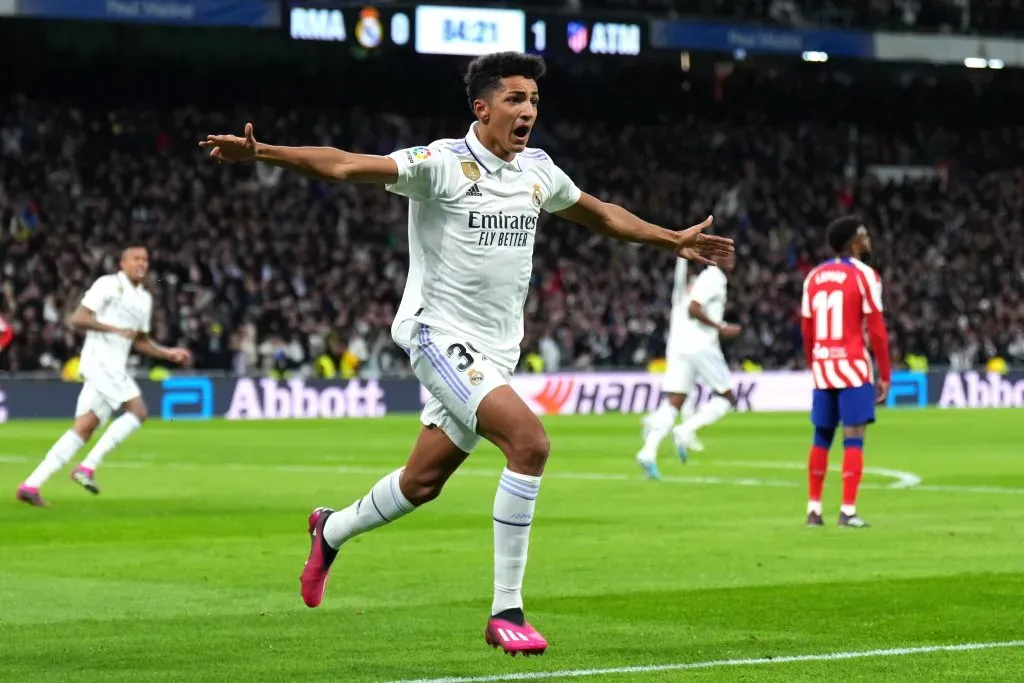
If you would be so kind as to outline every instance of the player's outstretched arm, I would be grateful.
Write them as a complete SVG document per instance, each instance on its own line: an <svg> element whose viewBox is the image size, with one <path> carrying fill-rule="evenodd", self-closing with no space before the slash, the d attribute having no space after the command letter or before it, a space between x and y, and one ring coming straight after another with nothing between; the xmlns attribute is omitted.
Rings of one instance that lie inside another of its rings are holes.
<svg viewBox="0 0 1024 683"><path fill-rule="evenodd" d="M718 259L734 252L733 239L703 234L703 230L712 225L713 217L709 217L700 224L681 231L669 230L644 221L624 208L614 204L604 202L586 193L582 193L579 200L571 206L555 213L560 217L588 228L595 232L623 241L650 245L671 251L679 257L711 265Z"/></svg>
<svg viewBox="0 0 1024 683"><path fill-rule="evenodd" d="M113 333L132 340L135 336L135 331L120 328L100 322L96 318L94 312L85 306L79 305L70 318L70 323L72 328L78 331L93 331L107 333Z"/></svg>
<svg viewBox="0 0 1024 683"><path fill-rule="evenodd" d="M140 332L135 336L134 343L135 350L144 355L182 365L186 365L190 363L191 359L191 354L189 350L185 348L173 348L162 346L151 339L148 334Z"/></svg>
<svg viewBox="0 0 1024 683"><path fill-rule="evenodd" d="M256 141L252 123L246 123L242 137L231 135L209 135L199 143L200 148L209 149L209 156L221 163L240 163L258 161L273 165L323 181L342 181L362 183L387 184L394 183L398 178L398 166L394 160L385 156L358 154L330 147L294 147L270 145Z"/></svg>

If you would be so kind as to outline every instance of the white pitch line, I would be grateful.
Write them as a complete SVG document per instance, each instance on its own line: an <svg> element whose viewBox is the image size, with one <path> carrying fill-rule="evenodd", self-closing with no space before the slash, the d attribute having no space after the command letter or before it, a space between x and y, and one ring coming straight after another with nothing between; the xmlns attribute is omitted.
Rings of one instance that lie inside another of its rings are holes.
<svg viewBox="0 0 1024 683"><path fill-rule="evenodd" d="M920 485L911 490L916 490L932 492L956 492L979 493L1008 494L1024 494L1024 488L1002 487L996 487L981 485Z"/></svg>
<svg viewBox="0 0 1024 683"><path fill-rule="evenodd" d="M385 467L312 465L266 465L239 463L193 463L123 460L114 460L104 463L104 467L139 469L162 467L178 470L193 470L219 468L235 471L272 471L298 473L321 473L383 475L390 470ZM905 475L893 484L861 483L861 490L904 490L908 491L1024 495L1024 488L977 485L925 485L911 483L912 479L922 480L912 473L878 469L865 468L865 473L892 476ZM712 476L686 476L664 475L660 483L700 485L721 485L782 488L802 488L803 482L787 480L752 478L732 478ZM574 481L608 481L641 483L640 476L622 473L547 472L544 478ZM735 461L713 461L715 465L738 467L745 463L753 468L797 470L805 467L797 463L767 463ZM464 468L457 471L456 476L497 478L499 472L485 469ZM21 455L0 454L0 464L27 464L31 459Z"/></svg>
<svg viewBox="0 0 1024 683"><path fill-rule="evenodd" d="M885 468L863 467L863 473L892 478L896 481L884 488L895 489L900 489L918 486L922 481L921 477L915 473ZM766 469L802 470L807 468L807 463L783 461L775 462L753 461L719 460L715 459L708 462L714 465L720 466ZM842 467L834 465L829 467L829 471L840 472Z"/></svg>
<svg viewBox="0 0 1024 683"><path fill-rule="evenodd" d="M574 669L540 672L524 672L483 676L451 677L397 680L389 683L485 683L505 681L522 681L558 678L572 678L621 674L636 674L730 667L824 661L829 661L902 656L942 652L955 652L1024 647L1024 640L972 643L909 647L786 656L721 660L641 666L629 666L609 668Z"/></svg>
<svg viewBox="0 0 1024 683"><path fill-rule="evenodd" d="M140 469L160 466L178 470L193 470L211 468L222 468L232 471L252 471L269 470L296 473L325 473L375 475L387 474L388 468L360 466L288 465L260 465L240 463L199 464L195 463L136 461L116 460L105 463L103 467ZM779 480L744 478L726 478L710 476L665 476L663 482L681 484L706 484L777 487L791 488L801 486L795 482ZM545 478L578 481L639 481L639 477L620 473L572 473L550 472L545 474ZM460 468L455 476L496 479L501 472L476 468ZM26 457L0 455L0 463L28 463Z"/></svg>

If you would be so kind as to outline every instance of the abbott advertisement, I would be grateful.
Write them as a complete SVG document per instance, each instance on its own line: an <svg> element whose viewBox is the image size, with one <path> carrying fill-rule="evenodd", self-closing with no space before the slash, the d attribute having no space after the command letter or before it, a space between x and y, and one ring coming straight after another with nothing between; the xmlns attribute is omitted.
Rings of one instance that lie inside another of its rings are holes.
<svg viewBox="0 0 1024 683"><path fill-rule="evenodd" d="M415 380L362 380L338 381L293 379L286 381L259 378L217 379L199 376L179 376L160 382L138 380L143 396L153 415L167 421L186 420L370 419L392 414L418 413L430 394ZM662 377L641 372L583 372L514 376L511 385L538 415L561 415L647 412L654 409L659 401ZM892 408L1024 408L1024 372L1012 372L1004 375L973 372L895 373L887 405ZM733 373L733 388L741 411L772 412L809 411L813 386L809 372ZM81 385L54 380L0 380L0 422L25 419L71 418Z"/></svg>
<svg viewBox="0 0 1024 683"><path fill-rule="evenodd" d="M516 375L510 384L538 415L602 414L607 413L644 413L655 409L660 399L662 376L639 372L593 372L541 375ZM740 411L804 411L810 409L813 380L810 373L790 372L766 372L757 374L733 373L733 388ZM421 401L426 401L430 394L421 387ZM698 386L698 402L706 399Z"/></svg>
<svg viewBox="0 0 1024 683"><path fill-rule="evenodd" d="M379 418L390 412L411 413L420 410L417 391L418 384L407 380L332 381L295 379L287 381L254 378L216 379L199 376L179 376L160 382L138 380L143 397L153 417L168 421L221 418L231 420L252 420L366 418ZM73 415L81 384L67 383L57 380L7 380L0 383L0 422L10 419L69 418Z"/></svg>

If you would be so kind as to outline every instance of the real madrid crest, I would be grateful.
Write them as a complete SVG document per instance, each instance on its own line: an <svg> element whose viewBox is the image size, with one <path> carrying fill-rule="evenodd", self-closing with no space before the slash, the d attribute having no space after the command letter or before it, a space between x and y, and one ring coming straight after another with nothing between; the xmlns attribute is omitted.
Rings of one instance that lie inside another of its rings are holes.
<svg viewBox="0 0 1024 683"><path fill-rule="evenodd" d="M371 7L367 7L360 12L359 18L355 31L357 42L363 47L369 49L375 48L380 44L383 33L379 12L375 9Z"/></svg>
<svg viewBox="0 0 1024 683"><path fill-rule="evenodd" d="M534 206L539 209L541 208L543 201L540 185L535 183L533 186L532 198Z"/></svg>
<svg viewBox="0 0 1024 683"><path fill-rule="evenodd" d="M468 161L464 162L461 162L461 167L464 174L469 180L475 182L479 180L481 176L480 169L475 161Z"/></svg>
<svg viewBox="0 0 1024 683"><path fill-rule="evenodd" d="M468 372L468 377L470 382L473 386L477 386L483 381L484 377L482 372L474 368Z"/></svg>

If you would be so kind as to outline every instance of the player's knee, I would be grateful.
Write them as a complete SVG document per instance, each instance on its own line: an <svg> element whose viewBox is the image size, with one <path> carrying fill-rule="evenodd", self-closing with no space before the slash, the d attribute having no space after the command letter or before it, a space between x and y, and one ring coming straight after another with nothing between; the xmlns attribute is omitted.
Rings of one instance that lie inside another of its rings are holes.
<svg viewBox="0 0 1024 683"><path fill-rule="evenodd" d="M682 393L668 393L667 397L670 405L673 406L676 410L680 410L686 401L687 395Z"/></svg>
<svg viewBox="0 0 1024 683"><path fill-rule="evenodd" d="M72 430L84 441L89 441L100 423L100 419L92 413L86 413L88 414L77 417L74 423Z"/></svg>
<svg viewBox="0 0 1024 683"><path fill-rule="evenodd" d="M510 469L516 472L529 475L538 476L542 473L550 452L550 442L543 430L538 429L534 433L515 440L508 449L506 455Z"/></svg>
<svg viewBox="0 0 1024 683"><path fill-rule="evenodd" d="M866 432L865 426L861 425L857 425L853 426L844 426L843 431L843 436L844 440L849 439L858 439L862 441L864 439Z"/></svg>
<svg viewBox="0 0 1024 683"><path fill-rule="evenodd" d="M411 503L417 507L438 498L449 476L437 471L431 471L411 472L407 469L402 472L399 481L399 485L403 496Z"/></svg>
<svg viewBox="0 0 1024 683"><path fill-rule="evenodd" d="M815 446L827 449L831 447L836 431L834 427L826 427L816 426L815 429L813 442Z"/></svg>
<svg viewBox="0 0 1024 683"><path fill-rule="evenodd" d="M81 425L77 422L72 429L83 442L87 442L91 439L96 427L89 425Z"/></svg>
<svg viewBox="0 0 1024 683"><path fill-rule="evenodd" d="M127 412L131 414L141 423L145 422L148 417L148 411L145 405L140 402L136 402L128 406Z"/></svg>

